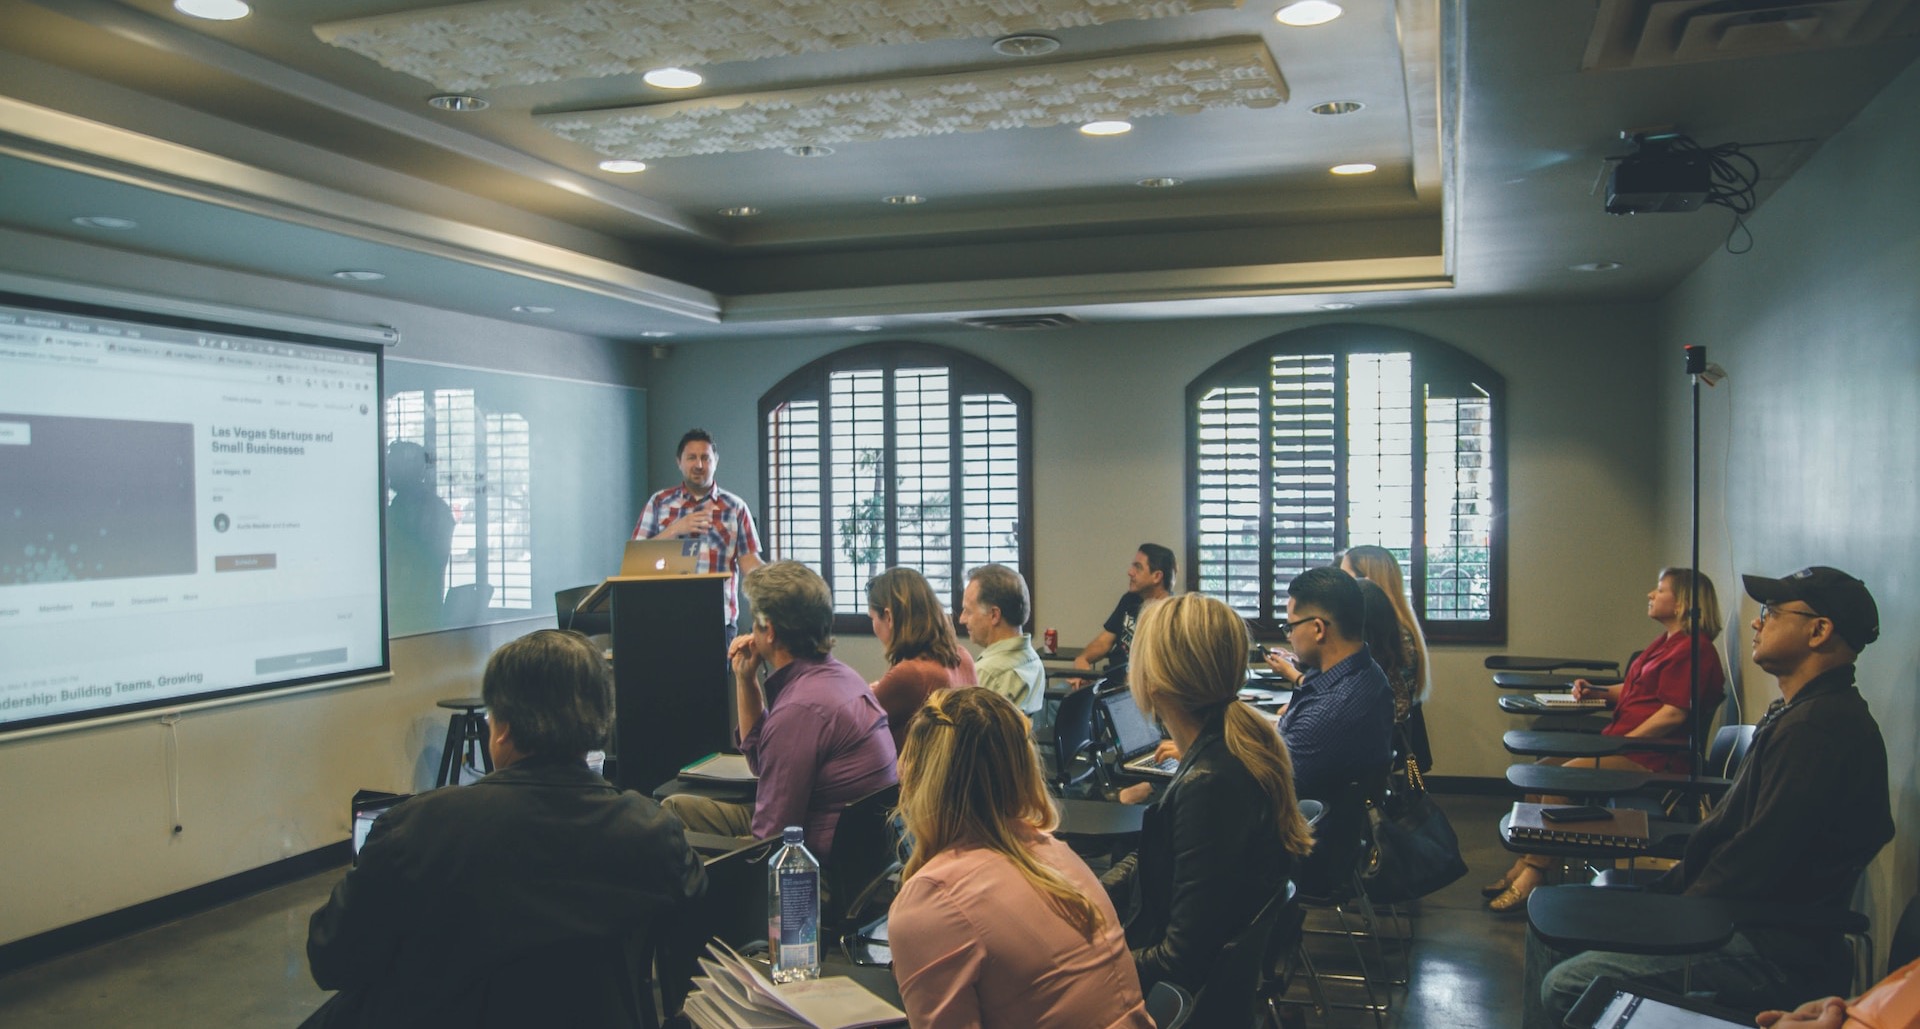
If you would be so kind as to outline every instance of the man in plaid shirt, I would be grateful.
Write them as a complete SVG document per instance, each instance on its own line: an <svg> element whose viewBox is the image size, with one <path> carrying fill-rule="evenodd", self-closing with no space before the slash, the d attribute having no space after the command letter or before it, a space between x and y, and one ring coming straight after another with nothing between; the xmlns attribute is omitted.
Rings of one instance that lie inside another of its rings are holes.
<svg viewBox="0 0 1920 1029"><path fill-rule="evenodd" d="M690 541L684 544L686 552L700 559L699 567L706 572L732 572L725 593L725 620L728 643L733 639L738 619L737 587L741 576L764 563L758 553L760 546L747 502L714 484L718 458L709 433L699 428L689 430L679 441L677 461L684 482L653 495L645 505L634 531L633 539L680 538Z"/></svg>

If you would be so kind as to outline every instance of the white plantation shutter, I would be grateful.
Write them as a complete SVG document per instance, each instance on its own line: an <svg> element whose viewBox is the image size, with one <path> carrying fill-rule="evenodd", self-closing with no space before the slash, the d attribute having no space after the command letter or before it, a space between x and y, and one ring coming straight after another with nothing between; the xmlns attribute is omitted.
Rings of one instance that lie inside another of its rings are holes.
<svg viewBox="0 0 1920 1029"><path fill-rule="evenodd" d="M1408 596L1435 639L1492 640L1504 639L1499 414L1503 386L1497 373L1445 344L1396 330L1336 325L1283 335L1229 357L1189 385L1190 582L1199 590L1221 597L1264 630L1284 619L1287 582L1306 568L1326 565L1348 547L1366 542L1393 550L1406 572Z"/></svg>
<svg viewBox="0 0 1920 1029"><path fill-rule="evenodd" d="M1028 520L1028 393L1017 382L970 356L932 347L883 344L840 352L800 370L763 397L765 528L772 557L801 561L821 572L832 590L836 611L853 630L864 624L866 582L888 566L919 569L956 611L968 568L991 562L1007 563L1031 577Z"/></svg>

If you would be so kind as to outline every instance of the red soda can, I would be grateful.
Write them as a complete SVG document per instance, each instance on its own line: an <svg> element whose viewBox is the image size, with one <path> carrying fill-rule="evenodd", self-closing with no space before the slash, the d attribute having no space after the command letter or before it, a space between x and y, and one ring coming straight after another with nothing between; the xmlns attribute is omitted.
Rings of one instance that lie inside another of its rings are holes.
<svg viewBox="0 0 1920 1029"><path fill-rule="evenodd" d="M1058 631L1054 628L1047 628L1044 634L1044 641L1047 653L1051 655L1057 654L1058 648Z"/></svg>

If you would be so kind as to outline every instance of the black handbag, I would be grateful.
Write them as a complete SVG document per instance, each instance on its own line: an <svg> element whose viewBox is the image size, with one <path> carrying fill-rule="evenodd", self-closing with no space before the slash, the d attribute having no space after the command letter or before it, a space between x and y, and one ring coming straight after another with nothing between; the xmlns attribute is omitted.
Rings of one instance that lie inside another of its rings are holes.
<svg viewBox="0 0 1920 1029"><path fill-rule="evenodd" d="M1461 855L1456 834L1441 809L1427 792L1417 762L1409 761L1404 766L1406 787L1368 804L1368 816L1374 843L1373 857L1364 874L1367 896L1376 903L1398 903L1426 896L1462 878L1468 869Z"/></svg>

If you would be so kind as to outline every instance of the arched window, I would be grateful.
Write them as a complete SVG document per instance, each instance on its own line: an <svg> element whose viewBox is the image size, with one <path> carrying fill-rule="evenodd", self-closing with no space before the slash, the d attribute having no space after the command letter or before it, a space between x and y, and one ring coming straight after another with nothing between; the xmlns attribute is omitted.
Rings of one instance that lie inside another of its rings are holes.
<svg viewBox="0 0 1920 1029"><path fill-rule="evenodd" d="M919 569L956 612L968 568L996 562L1019 569L1031 584L1030 392L1004 372L965 353L931 345L884 343L845 349L800 368L761 398L759 409L765 437L762 462L763 522L773 557L803 562L820 571L831 588L840 631L866 630L865 584L878 572L897 565Z"/></svg>
<svg viewBox="0 0 1920 1029"><path fill-rule="evenodd" d="M1504 380L1491 368L1450 345L1402 329L1340 324L1290 331L1249 346L1208 369L1188 386L1188 586L1224 598L1260 629L1274 631L1284 617L1288 582L1306 568L1327 564L1350 545L1376 544L1395 552L1406 574L1408 595L1431 641L1505 642L1505 509Z"/></svg>

